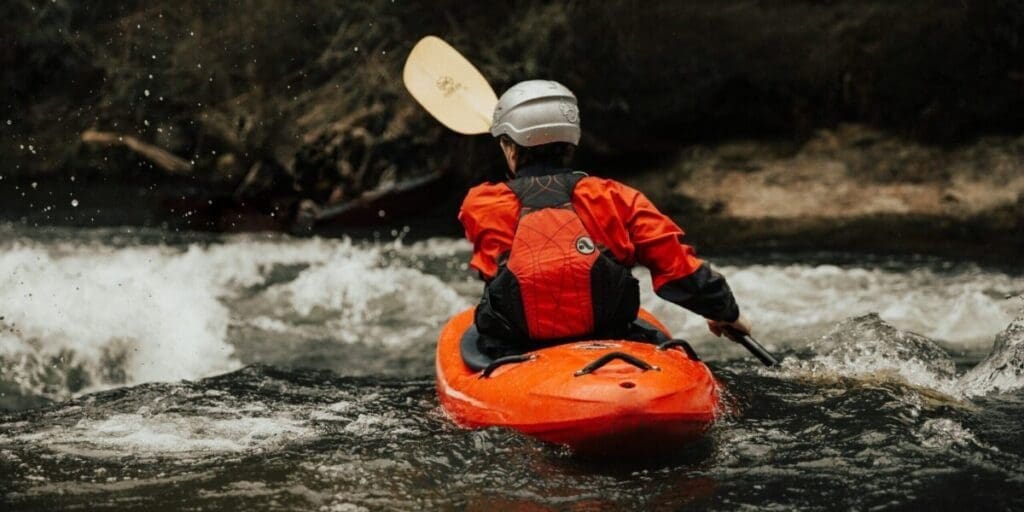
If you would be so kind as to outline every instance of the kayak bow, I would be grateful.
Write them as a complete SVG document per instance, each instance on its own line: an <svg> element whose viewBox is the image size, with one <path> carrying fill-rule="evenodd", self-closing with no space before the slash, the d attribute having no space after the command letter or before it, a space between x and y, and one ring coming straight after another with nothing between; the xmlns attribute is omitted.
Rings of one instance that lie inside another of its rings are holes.
<svg viewBox="0 0 1024 512"><path fill-rule="evenodd" d="M464 356L469 337L473 335L473 308L452 317L441 333L437 349L437 387L442 407L457 424L469 428L506 427L546 442L570 446L577 453L638 455L664 451L700 437L715 419L719 403L718 385L710 371L682 340L674 340L661 345L625 340L593 340L563 344L488 362ZM641 310L641 318L667 334L667 330L649 313Z"/></svg>

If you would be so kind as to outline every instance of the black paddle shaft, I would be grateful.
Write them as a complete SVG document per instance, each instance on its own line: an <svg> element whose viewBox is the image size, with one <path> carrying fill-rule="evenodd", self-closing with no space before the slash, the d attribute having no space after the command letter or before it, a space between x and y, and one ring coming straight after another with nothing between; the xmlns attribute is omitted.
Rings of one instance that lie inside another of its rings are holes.
<svg viewBox="0 0 1024 512"><path fill-rule="evenodd" d="M763 363L767 367L777 366L780 362L751 336L731 327L724 327L723 332L729 339L742 345Z"/></svg>

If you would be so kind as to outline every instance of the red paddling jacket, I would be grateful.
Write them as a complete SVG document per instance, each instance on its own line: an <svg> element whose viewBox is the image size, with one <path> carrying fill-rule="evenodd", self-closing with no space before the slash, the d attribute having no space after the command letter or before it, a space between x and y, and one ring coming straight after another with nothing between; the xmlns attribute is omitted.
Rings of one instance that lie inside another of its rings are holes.
<svg viewBox="0 0 1024 512"><path fill-rule="evenodd" d="M734 322L740 312L726 279L697 257L693 248L681 242L684 232L640 192L613 180L591 177L570 170L533 165L520 170L514 179L503 183L478 185L468 192L458 216L473 247L471 265L487 283L481 304L477 307L476 324L482 334L506 338L537 340L560 340L597 335L603 337L621 335L636 316L639 305L639 289L628 269L638 264L649 268L656 294L709 319Z"/></svg>

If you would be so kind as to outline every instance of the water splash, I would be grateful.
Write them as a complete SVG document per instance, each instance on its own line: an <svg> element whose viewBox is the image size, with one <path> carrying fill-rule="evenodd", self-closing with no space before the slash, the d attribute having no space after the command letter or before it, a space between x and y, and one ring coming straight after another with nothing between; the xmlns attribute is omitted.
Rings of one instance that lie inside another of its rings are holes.
<svg viewBox="0 0 1024 512"><path fill-rule="evenodd" d="M789 363L790 370L803 377L824 378L835 376L877 380L898 380L913 385L938 391L953 396L960 394L956 384L955 366L948 353L929 338L915 333L899 330L874 313L849 319L839 324L823 337L809 346L808 351L814 355L810 359Z"/></svg>
<svg viewBox="0 0 1024 512"><path fill-rule="evenodd" d="M17 381L21 386L56 397L99 386L196 377L229 370L237 365L225 340L229 311L217 300L218 288L204 272L189 265L189 257L171 257L165 249L149 248L122 250L95 249L65 254L24 246L6 250L0 260L0 318L0 355L5 381Z"/></svg>
<svg viewBox="0 0 1024 512"><path fill-rule="evenodd" d="M1024 388L1024 312L997 336L991 352L988 357L973 368L961 378L961 387L967 395L975 396L995 392L1000 392L1004 393Z"/></svg>

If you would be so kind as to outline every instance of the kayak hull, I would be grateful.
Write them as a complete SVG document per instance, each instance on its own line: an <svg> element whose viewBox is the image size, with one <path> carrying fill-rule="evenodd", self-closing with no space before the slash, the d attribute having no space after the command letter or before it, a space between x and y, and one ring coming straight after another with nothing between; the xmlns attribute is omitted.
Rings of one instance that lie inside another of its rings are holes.
<svg viewBox="0 0 1024 512"><path fill-rule="evenodd" d="M437 349L437 388L442 408L459 425L470 428L506 427L546 442L568 446L578 453L641 455L663 452L700 438L714 420L719 408L718 384L708 368L678 347L662 350L653 344L622 340L597 340L569 343L530 352L528 360L499 366L487 377L465 365L460 354L460 341L473 322L473 310L469 309L452 318L441 333ZM580 370L603 358L610 360L589 373L579 374ZM664 327L643 310L641 317L664 331Z"/></svg>

